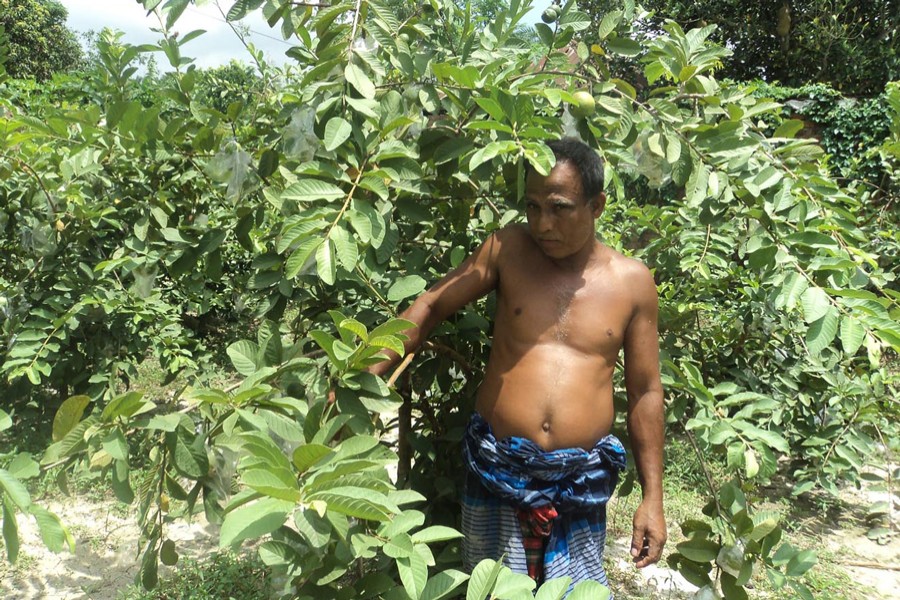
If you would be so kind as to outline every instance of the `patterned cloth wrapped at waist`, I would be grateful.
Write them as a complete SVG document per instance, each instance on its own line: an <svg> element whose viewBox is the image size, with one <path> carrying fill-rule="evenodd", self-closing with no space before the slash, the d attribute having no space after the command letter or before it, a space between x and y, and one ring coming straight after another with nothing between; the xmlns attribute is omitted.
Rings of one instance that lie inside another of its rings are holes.
<svg viewBox="0 0 900 600"><path fill-rule="evenodd" d="M469 469L478 476L484 486L494 495L520 508L531 509L551 505L560 513L582 513L604 506L609 500L618 480L618 474L625 466L625 451L620 441L611 434L598 441L590 451L579 448L566 448L547 452L531 440L519 437L510 437L499 440L494 436L488 423L476 412L469 423L464 441L464 455Z"/></svg>
<svg viewBox="0 0 900 600"><path fill-rule="evenodd" d="M616 486L619 472L625 467L625 451L618 439L610 435L602 439L589 451L579 448L545 451L532 441L519 437L497 439L486 421L476 413L470 420L463 443L463 453L468 469L465 490L462 499L465 566L470 570L484 558L498 559L503 555L505 564L515 571L528 574L539 583L546 579L567 576L575 583L587 579L607 584L602 558L606 534L605 506Z"/></svg>

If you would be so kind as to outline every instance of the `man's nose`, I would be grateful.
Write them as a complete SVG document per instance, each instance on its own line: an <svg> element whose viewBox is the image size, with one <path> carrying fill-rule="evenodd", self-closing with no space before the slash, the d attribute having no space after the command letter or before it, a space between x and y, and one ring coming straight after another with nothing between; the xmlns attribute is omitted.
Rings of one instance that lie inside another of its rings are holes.
<svg viewBox="0 0 900 600"><path fill-rule="evenodd" d="M540 232L548 232L553 230L554 224L554 220L552 214L549 213L549 211L541 210L539 213L537 223L537 230Z"/></svg>

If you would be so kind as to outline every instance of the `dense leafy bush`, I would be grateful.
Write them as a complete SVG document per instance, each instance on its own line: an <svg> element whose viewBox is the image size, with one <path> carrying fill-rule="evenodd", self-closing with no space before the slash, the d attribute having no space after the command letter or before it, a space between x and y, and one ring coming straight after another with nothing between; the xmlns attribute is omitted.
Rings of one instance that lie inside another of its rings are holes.
<svg viewBox="0 0 900 600"><path fill-rule="evenodd" d="M537 24L540 60L516 33L529 4L514 1L486 25L452 1L406 5L403 12L373 0L317 8L279 0L239 0L228 13L232 20L258 8L292 40L296 67L281 72L258 62L258 79L228 106L200 101L200 75L182 49L200 33L166 34L158 47L174 70L149 97L133 75L139 50L106 33L84 103L42 107L39 120L6 101L1 122L0 190L16 208L0 220L6 378L75 388L57 414L53 442L41 462L102 472L123 500L136 501L144 530L143 583L156 584L158 563L178 560L164 527L171 518L200 509L222 526L222 547L265 537L259 554L300 598L442 598L468 580L468 598L525 596L534 584L488 561L469 576L458 571L452 504L460 468L454 445L472 403L488 344L490 298L455 315L392 386L362 371L383 348L399 349L406 323L392 318L408 300L460 261L487 234L518 218L526 162L545 173L554 161L543 141L567 133L580 135L605 155L610 205L599 224L604 241L650 264L659 284L663 367L670 425L686 433L710 490L705 520L682 523L686 538L668 560L707 593L742 599L754 569L808 594L796 580L814 563L814 553L782 543L778 518L757 510L756 487L787 461L795 495L856 480L874 448L897 451L896 376L885 369L885 356L900 349L897 286L875 252L896 252L897 239L873 241L858 221L862 198L837 184L818 161L823 150L811 140L794 137L802 123L782 118L781 105L714 78L728 51L707 42L712 26L685 32L672 22L657 37L636 37L634 4L603 18L594 48L580 39L592 21L570 1L553 24ZM219 313L254 323L256 331L227 347L240 380L226 390L197 385L173 399L114 393L112 385L149 351L170 371L201 370L207 351L188 323ZM649 88L608 77L610 56L637 57ZM576 120L568 109L580 89L595 97L595 113ZM714 480L701 463L708 452L719 454L731 481ZM136 482L127 439L138 436L145 466ZM174 22L188 2L146 0ZM388 471L398 455L411 489L397 489ZM554 582L539 597L560 598L568 583ZM14 504L5 503L4 526L15 520ZM397 447L381 440L397 426Z"/></svg>
<svg viewBox="0 0 900 600"><path fill-rule="evenodd" d="M761 79L790 86L800 86L810 83L823 83L839 89L845 94L871 96L879 93L887 82L900 78L900 59L898 31L900 24L900 3L896 0L766 0L756 2L742 2L734 0L650 0L643 3L652 13L645 17L643 27L657 32L667 20L673 20L685 29L713 25L718 27L712 39L734 51L723 62L723 76L742 81ZM588 0L584 6L598 24L604 15L628 3L621 0Z"/></svg>
<svg viewBox="0 0 900 600"><path fill-rule="evenodd" d="M67 10L61 3L54 0L0 0L0 26L6 30L7 37L1 52L7 59L6 68L14 78L33 78L39 81L49 80L53 74L76 69L81 65L82 51L75 34L66 27Z"/></svg>
<svg viewBox="0 0 900 600"><path fill-rule="evenodd" d="M887 92L875 97L858 99L846 96L825 84L812 84L796 88L757 83L755 93L758 97L767 97L783 103L787 101L790 112L802 118L811 130L807 134L818 138L829 157L829 164L835 176L882 190L881 197L887 192L890 173L883 169L878 157L878 150L888 137L891 118Z"/></svg>

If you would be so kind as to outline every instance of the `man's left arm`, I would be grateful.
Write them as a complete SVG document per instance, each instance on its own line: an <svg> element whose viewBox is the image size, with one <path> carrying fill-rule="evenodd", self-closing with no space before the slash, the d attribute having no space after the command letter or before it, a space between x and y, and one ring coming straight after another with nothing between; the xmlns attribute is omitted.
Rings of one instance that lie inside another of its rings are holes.
<svg viewBox="0 0 900 600"><path fill-rule="evenodd" d="M649 270L643 265L635 264L630 280L636 295L634 312L625 333L624 344L624 372L628 403L627 425L643 498L634 516L631 552L636 567L642 568L658 561L667 538L667 532L663 509L662 477L663 473L664 415L663 391L660 379L658 329L658 300L655 283Z"/></svg>

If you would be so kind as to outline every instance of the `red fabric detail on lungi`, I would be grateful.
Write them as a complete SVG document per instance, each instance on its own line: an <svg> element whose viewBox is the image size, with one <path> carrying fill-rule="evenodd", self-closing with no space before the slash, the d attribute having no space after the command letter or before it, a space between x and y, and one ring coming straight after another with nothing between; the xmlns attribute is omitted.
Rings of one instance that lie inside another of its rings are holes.
<svg viewBox="0 0 900 600"><path fill-rule="evenodd" d="M546 505L537 508L529 509L518 509L516 513L522 532L528 575L540 585L543 580L544 555L546 544L551 532L554 519L559 515L553 505Z"/></svg>

